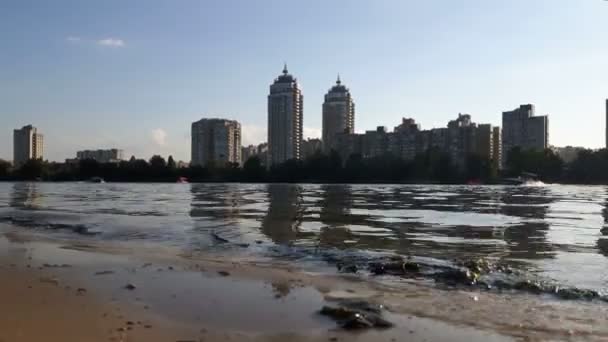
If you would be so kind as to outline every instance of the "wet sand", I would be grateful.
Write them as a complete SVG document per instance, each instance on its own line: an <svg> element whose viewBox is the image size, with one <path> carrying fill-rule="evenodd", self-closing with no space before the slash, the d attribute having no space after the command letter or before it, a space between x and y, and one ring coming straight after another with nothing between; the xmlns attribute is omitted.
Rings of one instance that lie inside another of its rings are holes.
<svg viewBox="0 0 608 342"><path fill-rule="evenodd" d="M598 341L608 339L608 330L603 323L608 314L604 306L591 303L567 303L521 295L445 291L413 282L379 282L359 277L305 272L287 263L269 260L250 260L222 255L179 256L153 246L53 240L5 227L0 227L0 316L0 341L286 341L505 341L521 339L534 340L583 340ZM387 305L389 309L385 317L397 325L392 329L351 332L340 330L335 323L317 312L325 305L333 305L343 298L356 298ZM135 289L126 289L127 284L133 284Z"/></svg>

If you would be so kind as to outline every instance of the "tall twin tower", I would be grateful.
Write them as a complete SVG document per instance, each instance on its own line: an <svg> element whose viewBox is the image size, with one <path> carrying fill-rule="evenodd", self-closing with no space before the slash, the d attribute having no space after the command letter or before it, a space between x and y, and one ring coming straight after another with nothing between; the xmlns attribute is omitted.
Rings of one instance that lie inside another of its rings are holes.
<svg viewBox="0 0 608 342"><path fill-rule="evenodd" d="M268 97L268 166L277 165L291 159L301 159L302 155L303 125L303 96L296 79L290 74L285 66L281 75L275 79L274 83L270 87L270 93ZM333 146L335 135L339 133L354 133L354 105L349 90L341 82L339 75L336 83L326 95L323 105L323 129L322 138L325 151L329 151Z"/></svg>

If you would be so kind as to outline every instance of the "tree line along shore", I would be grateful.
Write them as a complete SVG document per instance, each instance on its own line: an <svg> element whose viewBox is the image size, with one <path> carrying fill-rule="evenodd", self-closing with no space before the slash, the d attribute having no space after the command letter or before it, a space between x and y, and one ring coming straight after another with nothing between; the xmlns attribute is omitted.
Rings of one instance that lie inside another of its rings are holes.
<svg viewBox="0 0 608 342"><path fill-rule="evenodd" d="M516 148L509 152L502 170L498 170L491 160L474 155L468 156L463 166L456 165L448 154L438 150L430 150L410 160L404 160L389 154L365 159L360 155L352 155L344 161L337 152L323 153L319 151L304 160L291 160L268 169L258 156L251 157L241 165L232 163L222 165L192 166L179 169L171 155L167 160L157 155L148 160L134 158L116 163L99 163L94 160L84 160L71 164L50 162L39 160L30 160L18 168L13 168L9 162L0 160L0 181L26 181L31 180L54 181L85 181L97 176L111 182L176 182L179 178L194 182L269 182L356 183L406 183L487 184L498 183L506 177L517 177L524 173L533 173L542 181L548 183L593 184L608 184L608 150L582 150L572 162L566 163L550 149L542 151L529 151Z"/></svg>

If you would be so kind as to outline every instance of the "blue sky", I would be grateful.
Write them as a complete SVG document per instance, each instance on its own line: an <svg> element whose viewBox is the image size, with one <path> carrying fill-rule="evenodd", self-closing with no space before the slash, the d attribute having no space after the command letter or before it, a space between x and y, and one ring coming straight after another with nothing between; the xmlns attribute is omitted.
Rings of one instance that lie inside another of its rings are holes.
<svg viewBox="0 0 608 342"><path fill-rule="evenodd" d="M605 99L608 95L608 2L597 0L414 0L257 1L243 0L201 1L189 0L131 0L65 1L0 0L0 158L12 159L12 129L32 123L45 134L45 157L53 161L75 156L77 149L120 147L128 154L147 158L156 153L189 161L189 123L204 117L225 117L239 120L243 126L244 143L257 143L266 140L266 98L271 81L280 73L284 60L300 82L304 95L305 136L320 136L322 95L334 84L337 72L351 90L356 103L356 131L363 131L381 124L393 128L403 116L414 117L424 128L443 127L460 112L472 114L474 122L500 124L502 111L510 110L523 103L535 103L538 114L550 114L550 144L601 147L604 143Z"/></svg>

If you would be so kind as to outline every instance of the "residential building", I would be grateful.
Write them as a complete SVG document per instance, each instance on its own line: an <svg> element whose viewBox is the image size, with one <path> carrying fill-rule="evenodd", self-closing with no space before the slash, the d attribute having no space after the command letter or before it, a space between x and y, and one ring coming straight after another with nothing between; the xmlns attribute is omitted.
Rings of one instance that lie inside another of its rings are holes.
<svg viewBox="0 0 608 342"><path fill-rule="evenodd" d="M418 153L421 152L419 147L421 143L420 125L416 123L414 119L408 118L402 118L402 123L394 128L394 133L391 138L389 150L397 156L405 160L413 160Z"/></svg>
<svg viewBox="0 0 608 342"><path fill-rule="evenodd" d="M481 157L489 160L493 160L494 156L494 142L493 138L494 130L491 124L479 124L476 131L475 138L475 153Z"/></svg>
<svg viewBox="0 0 608 342"><path fill-rule="evenodd" d="M366 131L362 138L362 156L365 158L371 158L381 156L389 153L390 140L390 136L388 131L386 127L382 126L378 126L375 130Z"/></svg>
<svg viewBox="0 0 608 342"><path fill-rule="evenodd" d="M354 133L354 125L355 105L352 99L349 89L342 85L339 75L335 84L325 96L322 111L322 133L323 149L327 152L334 148L334 136L339 133Z"/></svg>
<svg viewBox="0 0 608 342"><path fill-rule="evenodd" d="M531 104L522 105L517 109L507 112L503 112L502 117L502 156L504 165L509 152L516 147L526 150L543 150L549 147L548 140L548 116L535 116L535 107Z"/></svg>
<svg viewBox="0 0 608 342"><path fill-rule="evenodd" d="M268 143L262 143L257 146L258 155L262 164L263 165L267 165L268 159Z"/></svg>
<svg viewBox="0 0 608 342"><path fill-rule="evenodd" d="M450 155L452 162L461 169L465 169L468 156L477 154L478 150L476 135L478 130L477 124L472 122L470 114L460 114L459 112L457 119L453 120L448 123L447 139L447 144L444 148Z"/></svg>
<svg viewBox="0 0 608 342"><path fill-rule="evenodd" d="M78 151L76 159L79 160L88 160L86 159L94 160L100 163L115 163L119 162L124 159L124 154L123 150L119 149L109 149L105 150L101 149L99 150L90 150Z"/></svg>
<svg viewBox="0 0 608 342"><path fill-rule="evenodd" d="M363 134L355 134L343 133L335 135L335 146L344 161L353 154L359 154L364 158L370 158L389 154L405 160L412 160L418 155L426 152L430 149L436 149L449 155L453 163L460 169L464 169L469 156L476 155L493 160L494 156L500 156L500 129L487 124L478 125L472 122L470 114L459 114L457 118L449 122L447 127L428 130L422 130L415 120L410 118L403 118L401 124L394 128L394 132L388 132L386 128L381 126L373 131L368 131Z"/></svg>
<svg viewBox="0 0 608 342"><path fill-rule="evenodd" d="M268 143L262 143L258 145L250 145L242 148L242 164L244 165L245 162L252 157L257 156L260 160L262 165L266 165L267 159Z"/></svg>
<svg viewBox="0 0 608 342"><path fill-rule="evenodd" d="M321 140L317 138L310 138L302 141L302 155L303 159L309 158L310 157L316 153L322 151L323 147L323 144Z"/></svg>
<svg viewBox="0 0 608 342"><path fill-rule="evenodd" d="M176 168L180 169L187 168L190 166L190 163L189 163L181 160L176 163Z"/></svg>
<svg viewBox="0 0 608 342"><path fill-rule="evenodd" d="M301 159L301 153L303 134L303 96L298 84L297 79L290 75L285 65L282 75L276 78L270 88L270 93L268 97L268 166L280 164L291 159Z"/></svg>
<svg viewBox="0 0 608 342"><path fill-rule="evenodd" d="M19 167L29 160L32 159L43 159L44 147L43 135L38 132L37 128L31 125L27 125L19 129L14 129L13 142L13 147L14 151L13 160L13 164L15 167Z"/></svg>
<svg viewBox="0 0 608 342"><path fill-rule="evenodd" d="M248 146L243 146L241 149L242 165L250 158L254 156L258 155L258 147L254 145L250 145Z"/></svg>
<svg viewBox="0 0 608 342"><path fill-rule="evenodd" d="M496 126L492 128L492 160L493 166L495 170L500 170L502 167L502 135L501 128Z"/></svg>
<svg viewBox="0 0 608 342"><path fill-rule="evenodd" d="M241 125L238 121L215 118L206 118L199 121L192 123L191 165L205 167L210 165L223 166L229 163L241 163Z"/></svg>
<svg viewBox="0 0 608 342"><path fill-rule="evenodd" d="M362 155L363 145L363 134L349 133L339 133L334 136L334 148L339 154L343 162L346 162L350 156L355 155Z"/></svg>

